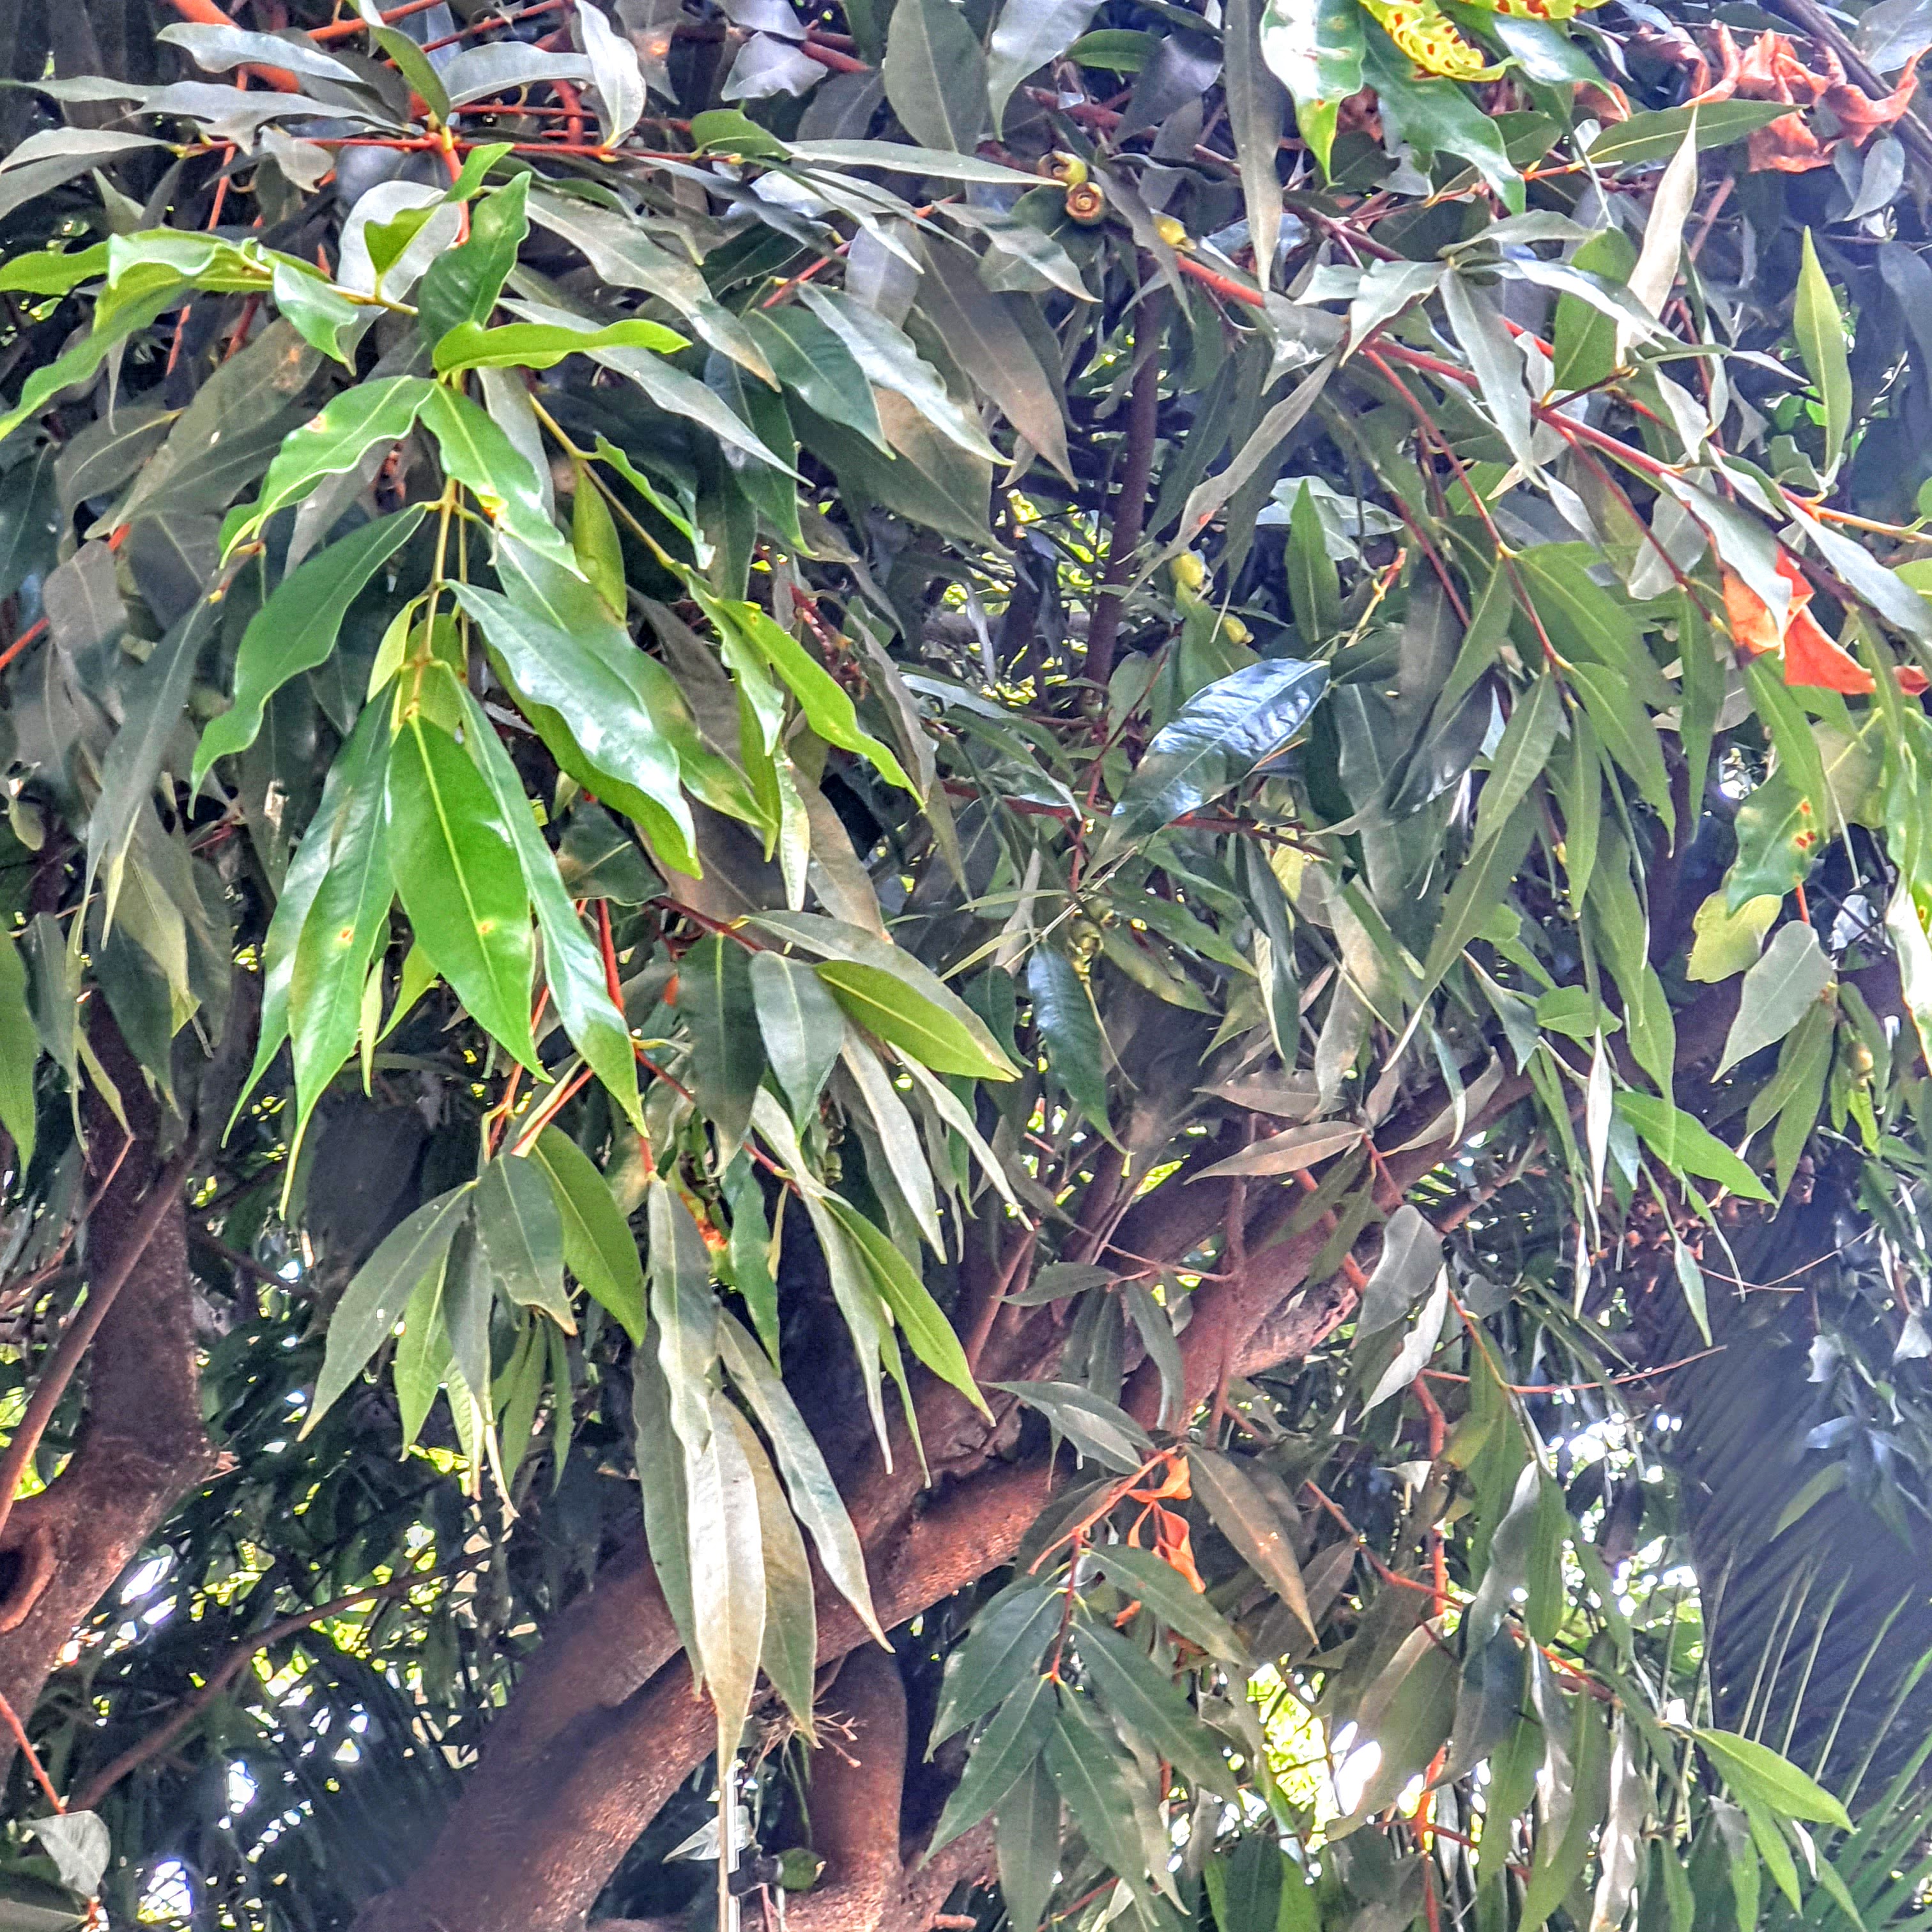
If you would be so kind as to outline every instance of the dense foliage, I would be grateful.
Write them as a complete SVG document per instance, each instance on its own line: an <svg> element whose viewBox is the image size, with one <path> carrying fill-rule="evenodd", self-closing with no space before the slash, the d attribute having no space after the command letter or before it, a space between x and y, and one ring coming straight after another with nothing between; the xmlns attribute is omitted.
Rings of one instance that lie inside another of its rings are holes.
<svg viewBox="0 0 1932 1932"><path fill-rule="evenodd" d="M1932 134L1910 108L1932 8L1396 0L532 0L533 3L20 0L0 17L0 1715L10 1716L0 1922L497 1932L743 1915L813 1932L1056 1924L1246 1932L1923 1924L1932 1657L1932 1256L1922 1214L1932 1108L1932 561L1916 519L1932 477Z"/></svg>

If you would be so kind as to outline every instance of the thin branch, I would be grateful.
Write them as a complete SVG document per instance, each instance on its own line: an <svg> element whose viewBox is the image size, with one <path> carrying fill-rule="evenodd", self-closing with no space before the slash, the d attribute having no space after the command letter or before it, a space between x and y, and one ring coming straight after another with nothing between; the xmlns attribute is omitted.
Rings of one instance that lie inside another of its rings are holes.
<svg viewBox="0 0 1932 1932"><path fill-rule="evenodd" d="M404 1594L414 1588L441 1581L451 1581L489 1561L486 1558L449 1571L416 1572L343 1595L320 1606L284 1617L236 1646L196 1691L182 1702L167 1719L90 1778L76 1796L76 1808L91 1810L120 1780L166 1749L206 1712L257 1654L282 1640L362 1604Z"/></svg>

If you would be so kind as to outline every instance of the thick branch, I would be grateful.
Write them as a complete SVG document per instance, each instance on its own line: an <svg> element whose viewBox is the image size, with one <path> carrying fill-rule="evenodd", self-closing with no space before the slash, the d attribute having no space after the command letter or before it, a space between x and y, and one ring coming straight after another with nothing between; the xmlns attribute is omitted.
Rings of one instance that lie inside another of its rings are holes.
<svg viewBox="0 0 1932 1932"><path fill-rule="evenodd" d="M219 1466L201 1417L178 1163L158 1164L152 1153L160 1120L140 1066L110 1026L95 1033L96 1051L122 1096L136 1147L122 1160L122 1131L98 1096L89 1094L85 1115L96 1182L118 1160L87 1222L86 1264L98 1308L86 1360L88 1412L72 1457L46 1489L14 1504L0 1540L0 1559L7 1560L5 1631L0 1637L0 1694L26 1717L66 1646L179 1497ZM51 1395L55 1362L41 1378Z"/></svg>
<svg viewBox="0 0 1932 1932"><path fill-rule="evenodd" d="M629 1846L671 1794L711 1753L715 1724L709 1699L694 1696L688 1668L674 1660L620 1708L586 1720L518 1769L513 1800L508 1779L499 1780L492 1808L520 1802L514 1829L491 1829L465 1798L407 1887L364 1908L356 1932L574 1932ZM1009 1560L1049 1492L1045 1465L1000 1466L959 1485L898 1533L867 1549L881 1623L893 1628ZM856 1615L821 1581L817 1598L819 1660L834 1661L868 1640Z"/></svg>

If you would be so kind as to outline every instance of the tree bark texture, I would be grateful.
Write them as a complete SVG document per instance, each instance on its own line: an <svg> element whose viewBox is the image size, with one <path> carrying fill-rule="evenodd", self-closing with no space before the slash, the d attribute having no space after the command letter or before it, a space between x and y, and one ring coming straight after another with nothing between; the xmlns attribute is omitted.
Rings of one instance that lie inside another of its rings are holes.
<svg viewBox="0 0 1932 1932"><path fill-rule="evenodd" d="M0 1693L22 1717L32 1711L64 1649L182 1495L215 1472L218 1460L202 1426L182 1202L178 1197L164 1211L106 1316L86 1358L86 1417L72 1456L45 1490L17 1502L0 1537ZM101 1190L82 1235L85 1276L91 1283L110 1274L138 1232L144 1197L167 1169L157 1144L160 1117L142 1075L112 1025L97 1026L92 1039L103 1065L118 1090L133 1141L122 1155L122 1126L97 1093L86 1100L88 1187ZM10 1736L0 1741L0 1777L15 1753Z"/></svg>

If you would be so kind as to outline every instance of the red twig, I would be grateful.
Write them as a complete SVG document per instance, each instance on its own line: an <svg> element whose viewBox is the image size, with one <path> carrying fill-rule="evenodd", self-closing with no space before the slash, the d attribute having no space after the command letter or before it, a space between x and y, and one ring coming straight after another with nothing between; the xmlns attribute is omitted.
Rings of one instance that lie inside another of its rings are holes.
<svg viewBox="0 0 1932 1932"><path fill-rule="evenodd" d="M68 1808L52 1784L14 1708L3 1695L0 1695L0 1715L12 1733L34 1776L57 1815L64 1815Z"/></svg>

